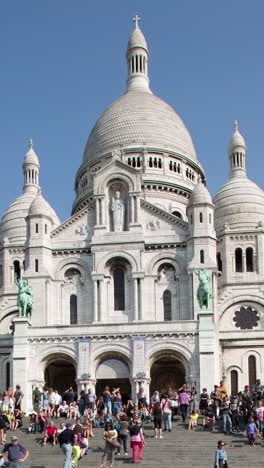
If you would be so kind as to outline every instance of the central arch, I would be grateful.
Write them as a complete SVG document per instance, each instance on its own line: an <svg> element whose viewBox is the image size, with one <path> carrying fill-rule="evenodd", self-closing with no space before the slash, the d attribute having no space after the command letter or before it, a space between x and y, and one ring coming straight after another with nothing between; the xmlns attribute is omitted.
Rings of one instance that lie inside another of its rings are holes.
<svg viewBox="0 0 264 468"><path fill-rule="evenodd" d="M150 376L151 380L150 387L150 396L157 390L162 393L166 393L168 390L168 386L172 386L172 390L176 390L182 386L186 381L186 368L182 360L178 354L171 350L163 350L155 354L152 358L150 364Z"/></svg>
<svg viewBox="0 0 264 468"><path fill-rule="evenodd" d="M44 376L45 385L52 388L57 389L60 394L63 394L67 388L71 387L75 390L77 390L76 381L76 367L75 363L71 357L66 355L62 353L55 353L47 357L45 361Z"/></svg>
<svg viewBox="0 0 264 468"><path fill-rule="evenodd" d="M97 366L96 371L96 393L99 397L103 392L105 387L109 386L111 391L115 388L119 388L122 396L123 401L126 402L131 396L130 371L129 367L127 363L121 356L115 355L107 356L101 359Z"/></svg>

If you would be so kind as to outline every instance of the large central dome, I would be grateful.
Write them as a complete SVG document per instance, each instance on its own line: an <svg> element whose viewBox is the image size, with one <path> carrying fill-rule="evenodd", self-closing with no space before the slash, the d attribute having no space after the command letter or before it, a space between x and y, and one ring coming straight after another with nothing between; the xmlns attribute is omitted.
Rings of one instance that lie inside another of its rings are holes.
<svg viewBox="0 0 264 468"><path fill-rule="evenodd" d="M192 140L190 135L182 120L172 107L156 96L148 92L144 92L135 90L131 90L111 104L98 120L95 125L89 137L84 154L84 163L89 164L94 160L112 150L116 147L141 146L146 145L150 147L152 146L159 149L174 151L191 159L196 161L196 154Z"/></svg>

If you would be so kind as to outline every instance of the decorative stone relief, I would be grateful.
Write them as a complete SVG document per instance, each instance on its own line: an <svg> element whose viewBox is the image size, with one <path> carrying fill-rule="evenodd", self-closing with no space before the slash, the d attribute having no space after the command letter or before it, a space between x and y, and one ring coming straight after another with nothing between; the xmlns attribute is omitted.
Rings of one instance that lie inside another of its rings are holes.
<svg viewBox="0 0 264 468"><path fill-rule="evenodd" d="M76 234L85 235L89 232L89 227L87 225L83 224L79 225L81 226L78 226L75 232Z"/></svg>
<svg viewBox="0 0 264 468"><path fill-rule="evenodd" d="M156 231L160 229L160 224L158 220L159 219L153 218L149 221L149 222L146 227L147 227L147 229L152 231Z"/></svg>
<svg viewBox="0 0 264 468"><path fill-rule="evenodd" d="M253 329L253 328L258 326L258 321L259 323L260 318L257 311L251 307L247 307L241 306L240 310L236 311L233 319L236 327L241 329L242 330L249 329Z"/></svg>

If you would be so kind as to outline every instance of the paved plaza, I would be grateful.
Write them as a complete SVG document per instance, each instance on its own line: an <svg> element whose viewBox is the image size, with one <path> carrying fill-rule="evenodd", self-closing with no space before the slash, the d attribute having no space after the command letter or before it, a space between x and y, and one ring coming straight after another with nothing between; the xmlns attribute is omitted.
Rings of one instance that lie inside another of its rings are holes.
<svg viewBox="0 0 264 468"><path fill-rule="evenodd" d="M220 432L211 433L200 429L194 432L185 429L179 419L174 424L172 433L165 433L163 439L157 439L153 438L152 424L145 424L144 428L146 439L146 446L144 454L144 460L141 461L139 466L150 467L157 467L174 468L178 466L182 468L212 468L214 464L214 454L215 448L219 439L223 438L227 444L230 468L259 468L264 466L263 458L264 450L264 444L259 437L257 441L256 448L249 448L245 437L242 433L223 437ZM23 468L63 468L63 455L59 447L47 446L43 448L41 435L28 434L23 429L16 432L22 444L26 446L30 451L30 455L27 461ZM95 437L90 440L90 452L88 456L84 456L79 463L79 468L90 467L99 467L104 444L102 439L103 431L100 427L94 430ZM125 457L123 454L115 459L114 467L117 468L125 467L131 464L131 449L129 449L129 456ZM13 434L8 431L8 439Z"/></svg>

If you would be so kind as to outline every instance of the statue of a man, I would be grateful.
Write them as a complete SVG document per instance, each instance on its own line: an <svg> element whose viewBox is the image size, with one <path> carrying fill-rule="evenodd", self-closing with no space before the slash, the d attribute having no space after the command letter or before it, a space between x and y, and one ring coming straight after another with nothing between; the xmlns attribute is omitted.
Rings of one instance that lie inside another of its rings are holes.
<svg viewBox="0 0 264 468"><path fill-rule="evenodd" d="M195 270L195 274L198 276L199 280L199 286L197 292L197 296L200 308L201 309L205 306L207 310L209 307L209 302L213 295L212 294L212 279L211 275L206 272L205 268L200 268L197 273Z"/></svg>
<svg viewBox="0 0 264 468"><path fill-rule="evenodd" d="M123 201L120 197L120 192L116 191L115 195L112 199L112 203L111 208L113 215L113 227L114 231L122 231L124 230L125 212L125 206Z"/></svg>
<svg viewBox="0 0 264 468"><path fill-rule="evenodd" d="M18 288L17 303L17 304L19 312L19 317L27 317L31 319L33 306L32 288L28 285L28 281L19 279L17 275L15 280Z"/></svg>

